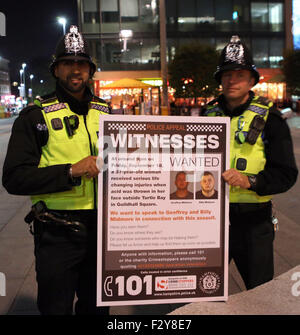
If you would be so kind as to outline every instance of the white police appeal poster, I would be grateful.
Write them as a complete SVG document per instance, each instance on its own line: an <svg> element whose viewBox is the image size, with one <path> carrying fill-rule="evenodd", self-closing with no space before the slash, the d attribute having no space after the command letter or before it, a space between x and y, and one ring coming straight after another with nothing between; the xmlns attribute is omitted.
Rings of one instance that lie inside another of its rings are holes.
<svg viewBox="0 0 300 335"><path fill-rule="evenodd" d="M99 176L98 203L98 233L97 306L174 303L226 300L228 295L228 188L221 176L222 172L229 168L229 153L230 123L229 118L217 117L189 117L109 115L100 117L99 154L105 161Z"/></svg>

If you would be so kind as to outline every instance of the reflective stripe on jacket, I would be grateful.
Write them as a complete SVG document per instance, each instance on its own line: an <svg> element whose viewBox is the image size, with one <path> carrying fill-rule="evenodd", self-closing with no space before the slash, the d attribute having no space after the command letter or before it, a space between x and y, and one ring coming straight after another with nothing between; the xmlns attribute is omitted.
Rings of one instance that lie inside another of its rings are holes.
<svg viewBox="0 0 300 335"><path fill-rule="evenodd" d="M96 101L91 101L87 115L78 115L71 111L67 103L63 103L53 99L49 102L45 101L41 106L43 115L48 129L49 135L48 142L42 149L42 154L39 164L39 168L62 164L74 164L86 157L92 155L96 156L98 153L97 145L99 129L99 118L100 114L107 114L108 106L104 103ZM97 202L97 180L87 178L82 175L80 186L74 186L68 191L37 195L31 197L33 203L43 200L49 209L66 210L94 209ZM67 130L64 117L77 116L79 121L78 127L72 136L69 136Z"/></svg>
<svg viewBox="0 0 300 335"><path fill-rule="evenodd" d="M240 144L236 139L236 133L241 130L246 138L249 128L249 126L256 115L260 115L266 122L269 114L269 109L272 105L272 101L271 103L260 97L255 96L247 109L241 115L232 117L231 119L230 152L230 168L234 168L246 175L256 175L263 170L266 163L264 142L263 141L263 131L262 131L253 145L246 142ZM238 187L230 186L230 203L258 203L270 201L272 196L259 196L256 192ZM205 115L210 116L225 116L224 112L219 108L221 107L217 104L210 106L208 105Z"/></svg>

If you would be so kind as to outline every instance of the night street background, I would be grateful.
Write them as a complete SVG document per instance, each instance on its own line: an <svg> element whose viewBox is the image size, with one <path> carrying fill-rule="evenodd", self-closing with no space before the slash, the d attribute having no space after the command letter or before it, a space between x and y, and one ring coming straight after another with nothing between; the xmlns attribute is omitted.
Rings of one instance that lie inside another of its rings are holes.
<svg viewBox="0 0 300 335"><path fill-rule="evenodd" d="M36 67L43 67L46 73L57 43L62 36L62 26L57 21L57 17L62 16L67 19L66 31L71 24L77 25L78 20L77 15L77 0L43 1L34 0L20 1L14 1L2 0L0 4L0 12L4 13L6 17L6 36L0 36L0 56L10 61L10 68L11 82L15 81L19 82L19 71L23 63L27 63L26 72L36 74Z"/></svg>
<svg viewBox="0 0 300 335"><path fill-rule="evenodd" d="M50 1L34 0L0 0L0 12L6 16L6 36L0 36L0 57L9 60L10 83L19 82L16 86L11 86L12 94L19 96L20 72L23 63L26 63L26 88L32 87L32 96L50 93L55 82L49 71L49 66L57 44L63 34L63 27L57 22L57 17L66 17L66 33L71 25L78 25L77 0L54 0ZM0 187L0 272L6 275L6 295L0 297L0 315L38 315L36 303L37 295L33 237L23 219L31 207L30 197L7 194L1 182ZM275 284L277 278L300 265L300 177L297 182L289 191L275 196L273 201L276 216L279 220L279 229L276 233L274 244ZM148 30L144 37L145 46L132 42L132 50L135 45L148 56L143 58L146 63L136 61L135 53L129 54L120 62L115 62L115 56L121 57L119 36L117 32L109 33L104 37L109 41L99 53L98 59L102 60L107 52L109 56L104 64L111 72L123 74L120 69L139 69L161 67L160 63L153 61L159 42L156 35L159 32ZM252 38L250 32L256 21L249 21L246 26L249 26L249 36L244 32L250 42L261 42L262 50L268 59L267 64L275 61L282 54L268 52L273 48L277 37L283 44L285 32L293 30L280 28L286 17L278 25L281 31L268 31L266 36L263 31L255 30ZM169 304L156 305L118 306L111 309L111 315L165 315L175 308ZM2 178L2 170L13 123L17 116L0 119L0 174ZM292 135L295 155L298 168L300 167L300 111L287 120ZM245 291L245 287L233 261L229 269L229 296L235 296ZM282 302L282 292L274 290L271 295L262 295L265 300L259 307L263 308L268 300L274 301L274 306L281 312L280 308L287 314L295 314L295 310L300 306L300 296L297 296L297 307L287 312L286 306ZM279 1L263 1L255 0L253 12L263 16L265 12L257 7L278 5ZM216 45L220 46L227 31L216 30L216 36L212 37ZM205 31L194 31L196 40L202 42ZM186 33L180 30L181 44L185 39L189 42L189 29ZM191 17L187 14L182 17L187 20L184 27L189 27ZM124 24L144 24L139 21L127 21L124 15ZM284 297L291 300L295 298L290 289ZM243 306L248 305L252 291L243 301ZM174 36L171 47L180 46ZM99 76L101 80L106 71L99 62L102 72ZM30 73L34 75L32 85L28 86ZM221 3L226 4L244 3L236 0ZM182 0L181 5L188 9L189 2ZM289 277L286 283L290 288L294 283ZM199 19L206 7L200 8ZM273 26L277 27L277 18L276 13ZM215 0L212 7L216 13L215 3L221 4ZM256 328L256 323L248 323L247 328L253 324ZM199 1L205 7L208 2ZM176 7L169 1L171 9ZM219 14L224 12L218 6ZM150 14L150 25L152 28L152 18ZM232 311L238 315L239 310ZM290 13L283 10L279 13ZM266 308L265 313L269 312Z"/></svg>

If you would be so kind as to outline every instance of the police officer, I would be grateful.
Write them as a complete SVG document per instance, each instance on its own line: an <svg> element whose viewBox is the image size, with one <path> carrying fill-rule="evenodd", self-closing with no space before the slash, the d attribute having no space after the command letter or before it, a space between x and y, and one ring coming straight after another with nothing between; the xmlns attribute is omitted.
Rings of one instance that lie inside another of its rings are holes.
<svg viewBox="0 0 300 335"><path fill-rule="evenodd" d="M286 191L291 188L296 181L298 172L295 161L291 136L286 122L282 119L279 111L272 107L273 103L265 98L255 96L251 88L259 82L259 74L253 62L250 52L237 36L233 36L228 44L223 50L220 57L220 62L214 75L215 79L222 87L222 94L217 98L209 103L204 114L208 116L229 116L231 120L230 159L230 168L221 175L230 186L230 219L229 242L229 257L234 260L247 288L251 289L272 279L274 274L273 257L273 249L274 229L272 221L272 195Z"/></svg>
<svg viewBox="0 0 300 335"><path fill-rule="evenodd" d="M56 90L22 111L13 126L3 170L3 184L9 193L20 195L30 195L34 205L34 232L37 280L38 286L38 307L42 315L65 315L73 313L73 302L76 293L78 299L75 308L76 314L108 314L108 308L96 308L96 255L97 221L97 176L99 172L96 162L97 156L97 137L100 114L107 114L109 110L106 102L93 95L88 87L88 83L97 68L90 57L87 44L76 26L71 26L69 31L57 45L56 52L49 69L56 80Z"/></svg>

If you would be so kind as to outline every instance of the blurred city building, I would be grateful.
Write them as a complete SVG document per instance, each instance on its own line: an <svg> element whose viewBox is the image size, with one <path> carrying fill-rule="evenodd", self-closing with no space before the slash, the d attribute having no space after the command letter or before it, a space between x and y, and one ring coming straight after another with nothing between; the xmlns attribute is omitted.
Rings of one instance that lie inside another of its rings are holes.
<svg viewBox="0 0 300 335"><path fill-rule="evenodd" d="M255 88L260 94L279 101L285 99L285 86L280 68L284 48L293 48L292 19L292 0L232 0L228 1L220 0L165 0L166 17L162 19L166 27L166 56L167 62L173 58L178 47L194 42L212 45L218 50L223 49L232 35L238 35L246 44L252 50L254 61L261 75L261 81ZM95 93L103 96L115 94L117 90L111 91L102 90L103 86L123 78L137 79L155 87L162 85L160 54L161 37L160 30L159 0L78 0L79 25L90 45L93 57L97 64L98 70L95 75ZM118 93L126 93L124 89ZM168 92L172 94L170 87Z"/></svg>
<svg viewBox="0 0 300 335"><path fill-rule="evenodd" d="M15 96L11 95L11 85L9 71L9 60L5 59L4 58L0 56L0 118L3 118L8 117L11 115L9 107L13 105L15 102Z"/></svg>
<svg viewBox="0 0 300 335"><path fill-rule="evenodd" d="M10 85L9 66L9 61L1 57L0 58L0 95L1 97L5 95L10 95L11 91L10 90Z"/></svg>
<svg viewBox="0 0 300 335"><path fill-rule="evenodd" d="M293 10L292 8L293 14L293 35L294 49L300 49L300 1L298 0L292 0L293 2L292 1Z"/></svg>

